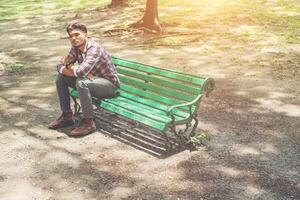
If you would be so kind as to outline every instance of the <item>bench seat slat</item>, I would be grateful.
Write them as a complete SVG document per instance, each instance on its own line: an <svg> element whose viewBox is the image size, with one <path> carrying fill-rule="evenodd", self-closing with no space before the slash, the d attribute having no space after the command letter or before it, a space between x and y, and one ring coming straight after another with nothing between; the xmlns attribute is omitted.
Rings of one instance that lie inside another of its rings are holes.
<svg viewBox="0 0 300 200"><path fill-rule="evenodd" d="M150 118L157 121L164 123L167 123L171 121L171 118L168 118L164 116L162 112L160 114L162 115L159 115L159 113L157 110L153 109L151 109L151 111L149 106L147 110L147 106L142 106L141 104L133 103L128 100L127 101L121 97L117 97L119 98L108 99L105 101L123 108L139 114L144 116L144 118Z"/></svg>
<svg viewBox="0 0 300 200"><path fill-rule="evenodd" d="M188 85L187 84L183 85L169 79L164 78L160 77L161 78L151 76L151 74L140 73L123 69L119 67L117 70L119 74L122 74L131 77L137 78L142 80L151 82L160 86L164 86L174 90L178 90L182 91L186 93L187 92L196 95L200 94L201 90L200 88L196 88Z"/></svg>
<svg viewBox="0 0 300 200"><path fill-rule="evenodd" d="M180 100L187 101L191 101L196 97L189 96L189 95L173 91L153 85L148 84L144 82L131 78L120 75L119 77L122 83L125 84L131 85L137 87L144 89L149 90L156 93L164 96L168 96L173 97Z"/></svg>
<svg viewBox="0 0 300 200"><path fill-rule="evenodd" d="M171 105L176 105L181 103L183 103L179 101L174 99L171 99L167 97L161 96L154 93L148 92L150 91L145 91L141 89L135 88L129 85L123 84L121 84L120 89L121 89L120 92L125 91L127 93L132 93L138 96L140 96L144 97L148 99L151 99L155 101L160 102L164 104Z"/></svg>
<svg viewBox="0 0 300 200"><path fill-rule="evenodd" d="M140 122L151 127L159 130L163 133L166 130L167 126L165 123L159 122L149 118L145 118L144 116L139 114L115 105L108 102L102 102L100 106L112 112L116 113L132 120Z"/></svg>
<svg viewBox="0 0 300 200"><path fill-rule="evenodd" d="M142 104L138 102L119 96L119 97L105 100L108 102L119 106L132 111L133 112L140 113L138 114L144 115L145 118L150 118L154 120L160 121L164 123L170 123L171 121L171 117L167 115L165 111L159 110L155 108L151 107L147 105ZM181 121L187 118L190 115L185 115L184 117L180 116L176 115L178 116L175 116L175 121Z"/></svg>
<svg viewBox="0 0 300 200"><path fill-rule="evenodd" d="M128 93L122 92L120 94L121 97L129 99L132 101L140 103L151 107L152 108L158 109L163 111L166 112L170 107L157 102L142 98L136 96ZM189 114L189 113L181 111L182 110L174 109L173 113L178 116L181 117L186 118Z"/></svg>
<svg viewBox="0 0 300 200"><path fill-rule="evenodd" d="M128 68L133 69L140 71L146 72L158 75L169 78L173 78L173 79L191 83L202 86L204 84L205 80L205 78L198 77L177 72L165 69L160 69L152 66L146 65L139 63L126 60L113 57L113 63L117 66L123 66Z"/></svg>

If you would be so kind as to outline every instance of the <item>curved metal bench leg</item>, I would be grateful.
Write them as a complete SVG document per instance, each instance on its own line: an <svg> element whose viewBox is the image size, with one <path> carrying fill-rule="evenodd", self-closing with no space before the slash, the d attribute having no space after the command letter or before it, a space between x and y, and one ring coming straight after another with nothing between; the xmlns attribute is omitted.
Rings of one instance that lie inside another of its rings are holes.
<svg viewBox="0 0 300 200"><path fill-rule="evenodd" d="M168 151L172 149L173 147L173 146L169 139L167 135L167 133L165 133L163 134L166 140L166 150ZM168 144L168 145L167 146L167 144Z"/></svg>
<svg viewBox="0 0 300 200"><path fill-rule="evenodd" d="M195 134L196 129L198 125L198 123L197 114L195 115L193 115L192 118L195 122L195 123L192 128L192 130L190 136L191 137L193 137Z"/></svg>
<svg viewBox="0 0 300 200"><path fill-rule="evenodd" d="M72 96L72 98L74 102L74 114L77 115L78 115L81 109L81 107L79 103L78 103L76 98Z"/></svg>

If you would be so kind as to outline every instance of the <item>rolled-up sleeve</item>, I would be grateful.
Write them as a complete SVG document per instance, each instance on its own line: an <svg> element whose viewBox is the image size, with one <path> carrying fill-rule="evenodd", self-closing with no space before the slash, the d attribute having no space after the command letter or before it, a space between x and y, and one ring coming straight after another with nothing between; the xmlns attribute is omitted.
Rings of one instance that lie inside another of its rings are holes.
<svg viewBox="0 0 300 200"><path fill-rule="evenodd" d="M99 59L101 55L101 51L99 47L97 46L92 46L87 49L85 58L84 58L82 63L75 68L74 67L74 72L75 76L80 77L85 77L94 67L99 61Z"/></svg>
<svg viewBox="0 0 300 200"><path fill-rule="evenodd" d="M77 56L76 52L74 48L71 48L67 57L68 64L74 64L77 60Z"/></svg>

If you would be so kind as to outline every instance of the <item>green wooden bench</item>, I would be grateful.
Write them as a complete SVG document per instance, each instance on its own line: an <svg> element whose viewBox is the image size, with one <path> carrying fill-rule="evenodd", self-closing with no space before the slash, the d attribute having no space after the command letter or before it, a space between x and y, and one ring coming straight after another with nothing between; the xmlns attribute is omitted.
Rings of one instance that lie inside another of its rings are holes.
<svg viewBox="0 0 300 200"><path fill-rule="evenodd" d="M164 69L158 68L151 66L114 57L113 62L117 69L121 83L121 87L118 91L119 95L115 98L107 99L99 101L96 106L130 119L139 122L152 128L158 132L166 136L168 130L174 133L178 137L189 132L188 136L193 136L198 123L197 114L201 100L204 95L208 96L212 91L214 87L214 80L210 78L205 78ZM70 94L74 101L78 98L78 94L76 90L72 90ZM178 130L178 125L185 125L183 129ZM78 113L78 103L75 103L75 109Z"/></svg>

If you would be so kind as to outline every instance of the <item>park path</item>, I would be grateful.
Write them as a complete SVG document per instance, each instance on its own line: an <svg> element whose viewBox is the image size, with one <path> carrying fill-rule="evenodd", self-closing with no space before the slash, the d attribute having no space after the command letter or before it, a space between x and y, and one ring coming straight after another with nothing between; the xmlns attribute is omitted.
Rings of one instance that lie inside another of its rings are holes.
<svg viewBox="0 0 300 200"><path fill-rule="evenodd" d="M90 28L93 35L113 54L120 57L193 74L212 77L217 81L216 89L209 98L204 100L199 111L200 128L209 134L210 140L197 151L182 151L169 155L159 155L151 149L142 149L136 144L121 137L126 126L130 129L131 125L113 117L119 124L124 124L125 128L114 130L100 119L111 119L109 114L100 112L97 122L98 132L82 138L70 138L65 134L69 129L56 131L47 129L47 124L59 114L54 82L56 73L54 64L69 50L64 29L66 22L75 19L72 13L41 16L37 19L25 18L12 22L0 21L1 37L1 63L12 63L18 60L35 67L22 73L6 73L0 76L0 195L0 199L169 199L262 199L291 200L300 198L300 158L299 151L300 115L299 74L291 75L288 70L278 72L272 68L273 61L278 60L284 64L289 63L284 57L299 55L299 46L282 47L267 37L258 39L257 44L245 43L242 52L238 50L242 44L237 40L235 44L230 40L213 36L204 43L197 43L175 48L165 47L151 47L136 45L124 38L112 37L102 37L101 33L111 27L111 23L121 23L110 18L116 19L125 13L107 10L80 17ZM136 36L135 41L139 41L140 36Z"/></svg>

